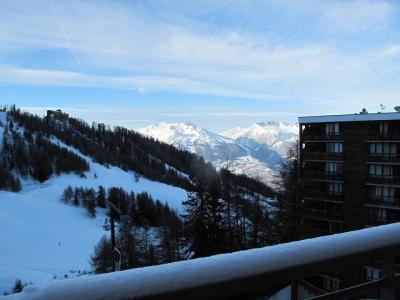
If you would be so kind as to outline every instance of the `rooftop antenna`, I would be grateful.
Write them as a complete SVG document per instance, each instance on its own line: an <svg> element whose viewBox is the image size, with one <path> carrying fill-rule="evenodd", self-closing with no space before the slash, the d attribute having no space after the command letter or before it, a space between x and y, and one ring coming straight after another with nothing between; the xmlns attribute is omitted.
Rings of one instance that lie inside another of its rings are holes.
<svg viewBox="0 0 400 300"><path fill-rule="evenodd" d="M382 104L380 104L381 112L383 113L386 108L386 106Z"/></svg>

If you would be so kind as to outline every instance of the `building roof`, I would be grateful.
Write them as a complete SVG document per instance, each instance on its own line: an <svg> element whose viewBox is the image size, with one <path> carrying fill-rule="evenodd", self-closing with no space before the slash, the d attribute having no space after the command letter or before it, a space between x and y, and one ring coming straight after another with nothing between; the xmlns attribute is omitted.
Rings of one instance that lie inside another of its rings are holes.
<svg viewBox="0 0 400 300"><path fill-rule="evenodd" d="M312 116L308 116L298 117L299 124L315 123L338 122L346 122L379 121L396 120L400 120L400 113L396 112L391 113L370 113L352 114L334 115Z"/></svg>

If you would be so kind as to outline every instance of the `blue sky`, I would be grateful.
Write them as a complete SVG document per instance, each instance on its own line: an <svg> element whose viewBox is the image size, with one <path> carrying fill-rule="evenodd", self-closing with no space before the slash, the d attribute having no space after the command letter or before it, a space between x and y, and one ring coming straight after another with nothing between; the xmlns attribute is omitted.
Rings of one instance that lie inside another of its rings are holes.
<svg viewBox="0 0 400 300"><path fill-rule="evenodd" d="M299 115L359 112L364 106L371 112L377 112L381 103L387 106L387 112L400 103L400 2L375 0L341 1L300 0L196 1L58 1L54 0L32 1L15 1L1 0L0 5L0 103L15 104L41 114L48 108L60 107L74 115L85 119L137 128L161 121L172 122L189 121L212 130L218 131L236 126L247 126L256 121L280 120L294 122Z"/></svg>

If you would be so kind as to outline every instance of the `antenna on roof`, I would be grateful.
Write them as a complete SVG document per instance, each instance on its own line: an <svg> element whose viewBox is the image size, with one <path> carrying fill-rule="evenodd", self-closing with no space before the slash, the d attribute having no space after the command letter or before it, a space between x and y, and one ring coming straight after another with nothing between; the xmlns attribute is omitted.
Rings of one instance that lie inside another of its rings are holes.
<svg viewBox="0 0 400 300"><path fill-rule="evenodd" d="M383 113L386 108L386 106L382 104L380 104L381 112Z"/></svg>

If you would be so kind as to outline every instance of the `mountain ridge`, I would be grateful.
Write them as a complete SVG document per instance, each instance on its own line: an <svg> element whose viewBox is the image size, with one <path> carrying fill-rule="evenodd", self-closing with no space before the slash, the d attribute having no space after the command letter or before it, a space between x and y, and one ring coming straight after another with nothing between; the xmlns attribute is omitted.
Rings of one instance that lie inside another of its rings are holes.
<svg viewBox="0 0 400 300"><path fill-rule="evenodd" d="M297 139L297 125L293 124L275 121L256 123L247 128L236 127L222 132L218 134L198 126L190 122L180 123L168 123L162 122L151 125L147 127L138 129L138 132L146 136L152 137L158 140L178 147L201 156L207 161L211 162L217 169L223 168L227 168L232 172L236 174L243 174L250 177L258 179L268 184L273 184L274 178L279 171L281 162L290 146Z"/></svg>

